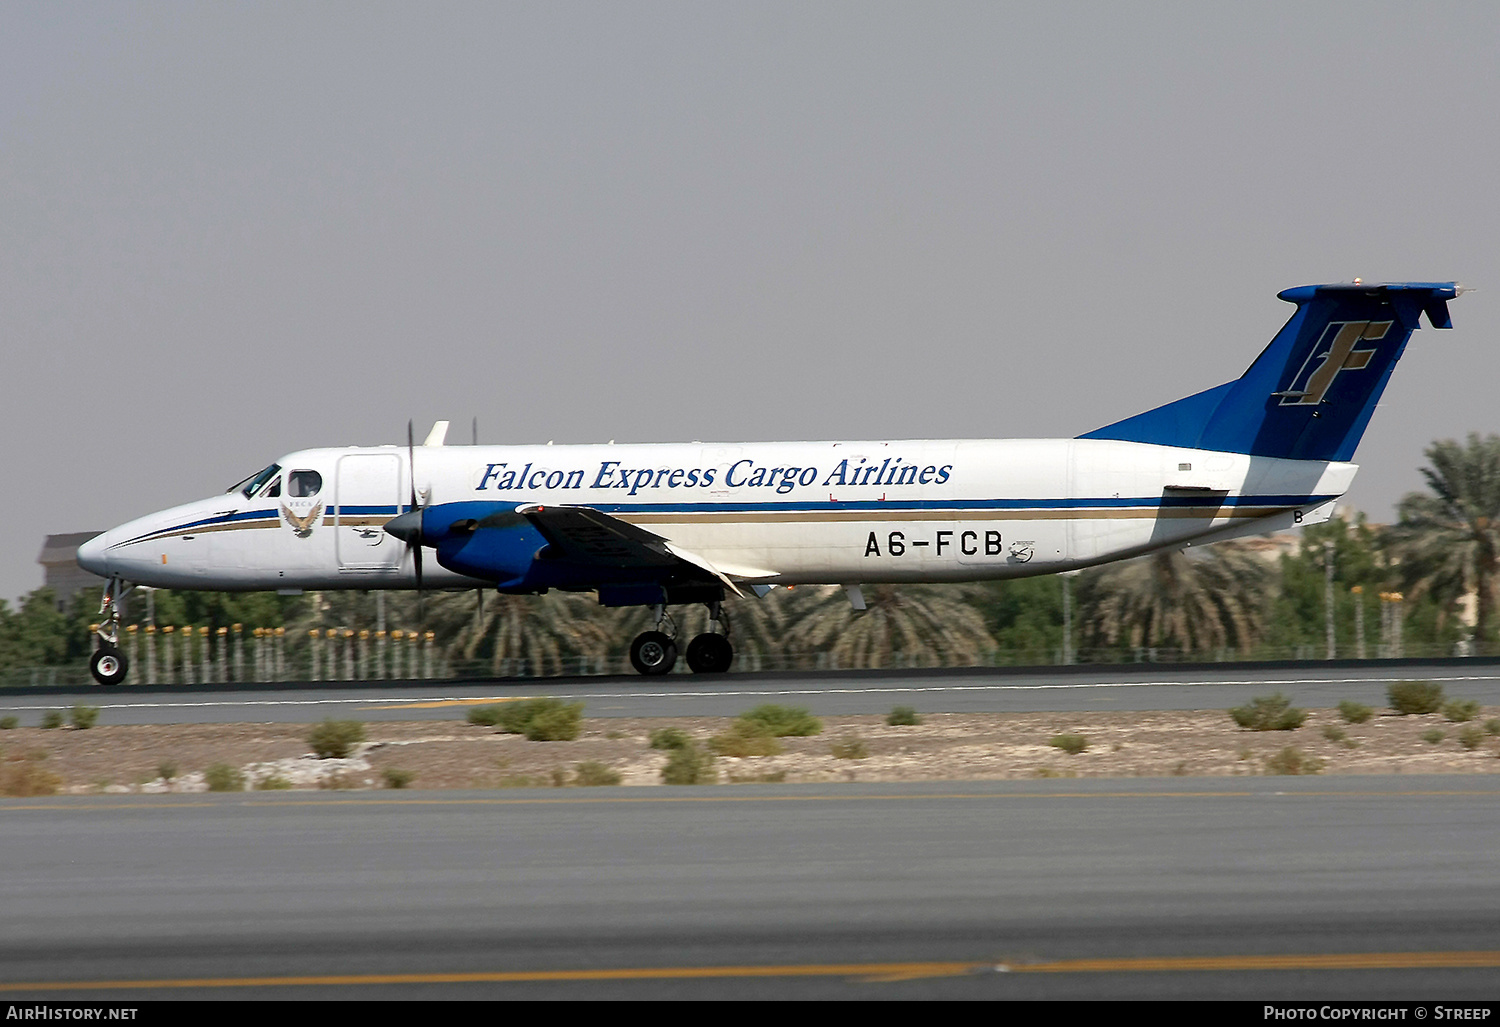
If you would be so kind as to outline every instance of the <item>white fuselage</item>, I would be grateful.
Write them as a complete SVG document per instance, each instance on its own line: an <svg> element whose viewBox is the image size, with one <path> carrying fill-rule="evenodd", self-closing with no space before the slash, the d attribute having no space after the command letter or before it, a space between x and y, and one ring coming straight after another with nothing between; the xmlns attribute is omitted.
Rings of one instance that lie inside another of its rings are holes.
<svg viewBox="0 0 1500 1027"><path fill-rule="evenodd" d="M415 485L422 505L476 500L499 503L586 506L632 522L705 559L732 579L759 584L927 582L995 579L1061 571L1160 550L1326 520L1358 469L1351 463L1287 460L1116 441L1066 439L714 444L417 447ZM413 588L412 556L382 525L411 504L411 460L405 447L300 450L279 460L280 495L229 493L144 517L107 532L80 549L80 564L102 575L151 586L223 590ZM480 585L428 562L423 582L436 588ZM322 484L313 494L293 495L288 483L295 471L315 471Z"/></svg>

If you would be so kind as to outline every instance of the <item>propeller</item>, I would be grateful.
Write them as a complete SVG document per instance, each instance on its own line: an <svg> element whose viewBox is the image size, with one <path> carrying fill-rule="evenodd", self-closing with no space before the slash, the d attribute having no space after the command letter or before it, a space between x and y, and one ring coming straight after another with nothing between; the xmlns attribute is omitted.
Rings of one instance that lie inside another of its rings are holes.
<svg viewBox="0 0 1500 1027"><path fill-rule="evenodd" d="M422 617L423 607L423 513L415 483L414 441L413 424L408 420L408 450L410 474L410 503L408 511L397 515L385 525L385 531L404 542L412 556L418 594L419 621Z"/></svg>
<svg viewBox="0 0 1500 1027"><path fill-rule="evenodd" d="M409 418L408 425L408 438L410 501L411 510L416 513L416 525L415 538L409 544L412 548L418 596L418 605L419 623L424 621L424 601L422 575L423 514L415 482L414 438L413 423Z"/></svg>

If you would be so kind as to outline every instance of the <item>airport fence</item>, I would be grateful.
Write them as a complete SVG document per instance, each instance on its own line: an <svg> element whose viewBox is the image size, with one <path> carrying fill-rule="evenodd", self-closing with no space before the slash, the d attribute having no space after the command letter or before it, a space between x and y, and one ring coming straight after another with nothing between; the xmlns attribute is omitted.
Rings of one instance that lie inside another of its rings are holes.
<svg viewBox="0 0 1500 1027"><path fill-rule="evenodd" d="M124 632L120 645L130 663L129 684L175 684L516 679L635 675L626 654L595 654L467 660L449 656L430 631L373 632L334 628L291 634L279 628L241 630L178 627ZM1071 655L1059 649L995 649L974 660L927 652L896 652L877 666L913 670L949 667L1035 667L1076 665L1163 664L1219 662L1314 661L1328 657L1325 645L1259 646L1249 650L1226 647L1211 651L1161 647L1084 648ZM836 653L751 650L738 652L733 669L741 673L861 670L876 663L843 664ZM92 683L86 661L54 665L0 669L0 688L37 687L71 688ZM1440 658L1500 655L1500 646L1462 643L1373 646L1365 653L1336 648L1335 658ZM679 659L677 673L687 672L685 661Z"/></svg>

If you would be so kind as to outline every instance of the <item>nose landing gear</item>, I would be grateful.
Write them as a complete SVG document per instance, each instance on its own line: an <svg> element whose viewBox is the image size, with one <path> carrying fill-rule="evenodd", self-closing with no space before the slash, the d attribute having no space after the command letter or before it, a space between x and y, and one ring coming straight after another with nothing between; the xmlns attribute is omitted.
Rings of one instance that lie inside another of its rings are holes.
<svg viewBox="0 0 1500 1027"><path fill-rule="evenodd" d="M90 673L100 685L111 686L120 684L126 677L128 670L128 661L125 655L109 643L103 643L90 657Z"/></svg>
<svg viewBox="0 0 1500 1027"><path fill-rule="evenodd" d="M126 677L128 670L128 659L118 648L120 614L119 601L129 589L118 579L111 578L105 585L101 601L100 613L101 621L96 630L99 642L90 659L90 673L100 685L111 686L120 684Z"/></svg>

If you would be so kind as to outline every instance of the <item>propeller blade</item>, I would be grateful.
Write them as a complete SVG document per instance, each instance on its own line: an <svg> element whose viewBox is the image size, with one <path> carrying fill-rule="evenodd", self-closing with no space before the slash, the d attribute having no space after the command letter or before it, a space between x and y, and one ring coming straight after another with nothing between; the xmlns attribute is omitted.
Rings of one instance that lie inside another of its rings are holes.
<svg viewBox="0 0 1500 1027"><path fill-rule="evenodd" d="M419 625L424 622L424 601L422 575L423 512L420 505L416 484L414 449L414 422L409 418L408 425L408 448L410 480L410 507L409 514L413 516L415 522L407 543L413 554L414 569L418 596L418 607Z"/></svg>
<svg viewBox="0 0 1500 1027"><path fill-rule="evenodd" d="M409 419L408 424L408 446L410 481L410 508L414 510L418 509L418 494L415 486L414 431L413 421Z"/></svg>

